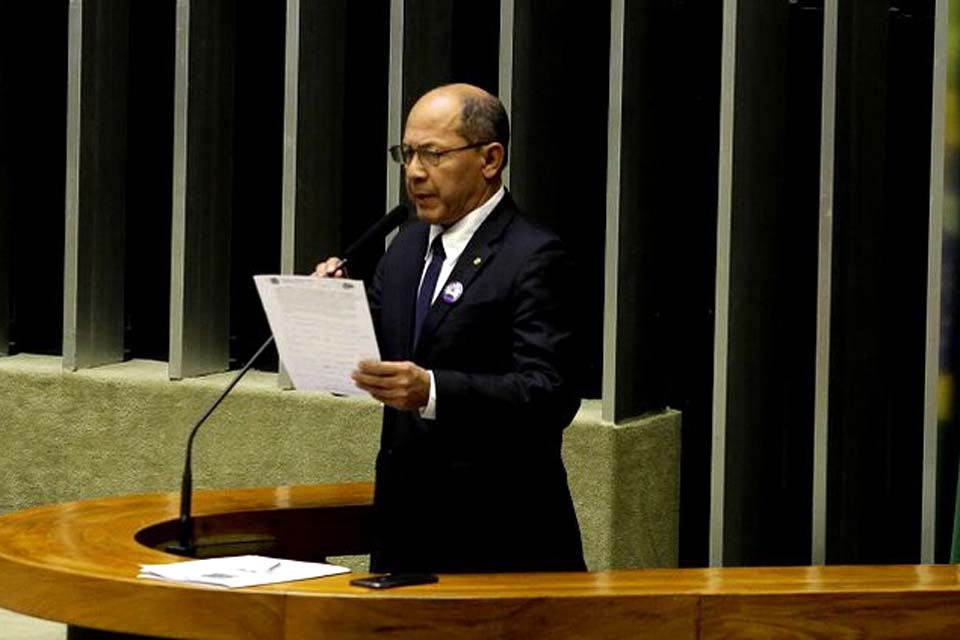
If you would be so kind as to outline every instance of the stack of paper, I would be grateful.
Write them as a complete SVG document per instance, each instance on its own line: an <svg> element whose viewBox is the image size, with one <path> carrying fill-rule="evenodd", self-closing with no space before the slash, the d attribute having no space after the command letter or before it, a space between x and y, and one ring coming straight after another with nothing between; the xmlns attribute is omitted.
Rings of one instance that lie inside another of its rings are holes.
<svg viewBox="0 0 960 640"><path fill-rule="evenodd" d="M283 364L296 389L327 391L342 395L365 396L365 392L356 387L350 375L361 360L380 360L380 355L363 281L340 278L317 278L309 276L275 275L256 275L254 279Z"/></svg>
<svg viewBox="0 0 960 640"><path fill-rule="evenodd" d="M234 588L310 579L350 572L349 568L335 565L279 559L253 555L215 558L166 564L142 564L139 577L185 583L202 584Z"/></svg>

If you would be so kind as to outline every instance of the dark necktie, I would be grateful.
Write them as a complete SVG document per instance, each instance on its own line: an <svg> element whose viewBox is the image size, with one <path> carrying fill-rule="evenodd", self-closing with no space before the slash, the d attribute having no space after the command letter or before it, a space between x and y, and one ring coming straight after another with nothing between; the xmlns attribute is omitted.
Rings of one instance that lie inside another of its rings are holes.
<svg viewBox="0 0 960 640"><path fill-rule="evenodd" d="M434 291L436 287L442 265L446 257L442 241L442 233L433 240L431 247L431 259L426 269L422 282L417 300L415 318L414 341L414 349L418 342L424 321L431 305Z"/></svg>

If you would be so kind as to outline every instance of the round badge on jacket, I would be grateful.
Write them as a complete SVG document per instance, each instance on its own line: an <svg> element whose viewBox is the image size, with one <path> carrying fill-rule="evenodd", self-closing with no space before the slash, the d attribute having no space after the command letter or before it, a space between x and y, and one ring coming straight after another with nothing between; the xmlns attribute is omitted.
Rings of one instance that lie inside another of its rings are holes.
<svg viewBox="0 0 960 640"><path fill-rule="evenodd" d="M446 285L442 293L442 298L445 303L451 304L457 301L462 295L464 287L461 282L455 281Z"/></svg>

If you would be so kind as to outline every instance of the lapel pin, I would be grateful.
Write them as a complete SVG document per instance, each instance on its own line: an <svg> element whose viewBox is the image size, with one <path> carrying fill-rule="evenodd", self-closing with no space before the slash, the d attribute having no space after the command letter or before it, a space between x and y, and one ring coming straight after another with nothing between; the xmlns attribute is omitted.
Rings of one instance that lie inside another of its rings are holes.
<svg viewBox="0 0 960 640"><path fill-rule="evenodd" d="M479 266L480 265L482 261L481 257L477 256L478 257L475 257L472 264L475 266Z"/></svg>
<svg viewBox="0 0 960 640"><path fill-rule="evenodd" d="M445 303L451 304L457 301L462 295L464 287L461 282L455 281L446 285L442 293L442 298Z"/></svg>

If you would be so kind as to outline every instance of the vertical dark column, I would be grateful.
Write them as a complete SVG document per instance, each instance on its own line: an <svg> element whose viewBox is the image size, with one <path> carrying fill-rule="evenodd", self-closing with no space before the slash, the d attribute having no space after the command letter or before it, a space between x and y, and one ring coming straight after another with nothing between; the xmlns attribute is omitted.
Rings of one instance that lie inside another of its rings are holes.
<svg viewBox="0 0 960 640"><path fill-rule="evenodd" d="M11 210L9 198L8 173L5 165L0 160L0 356L9 355L10 287L10 252L9 221ZM4 137L2 131L2 116L0 116L0 147L5 146ZM2 79L0 79L0 94L4 91Z"/></svg>
<svg viewBox="0 0 960 640"><path fill-rule="evenodd" d="M806 564L810 561L814 376L816 341L818 216L819 204L822 2L771 3L764 0L738 0L731 203L728 353L727 357L726 466L724 493L724 565Z"/></svg>
<svg viewBox="0 0 960 640"><path fill-rule="evenodd" d="M10 252L11 246L10 237L11 219L13 214L12 203L11 149L12 141L10 133L12 116L8 104L8 100L0 100L0 356L9 355L11 282L10 273L11 266ZM9 66L14 53L9 32L10 17L7 11L7 4L0 4L0 96L11 96L14 89Z"/></svg>
<svg viewBox="0 0 960 640"><path fill-rule="evenodd" d="M348 2L312 2L299 0L299 49L297 73L296 168L296 200L292 273L309 273L316 262L328 256L337 255L342 245L344 193L342 186L345 167L342 156L345 138L350 139L353 132L344 130L345 106L346 29ZM378 167L381 154L375 156Z"/></svg>
<svg viewBox="0 0 960 640"><path fill-rule="evenodd" d="M346 62L343 79L344 118L343 127L345 134L338 152L343 169L341 174L343 195L341 233L338 252L354 241L388 209L398 202L396 197L389 197L382 179L384 162L388 159L386 149L401 134L387 131L388 87L390 36L390 0L363 3L349 2L346 15L347 33L344 57ZM353 276L369 280L383 251L383 246L375 243L355 260Z"/></svg>
<svg viewBox="0 0 960 640"><path fill-rule="evenodd" d="M235 4L227 0L180 1L177 6L177 72L175 94L173 235L171 293L170 377L179 378L222 370L228 368L229 278L232 197L233 189L233 159Z"/></svg>
<svg viewBox="0 0 960 640"><path fill-rule="evenodd" d="M415 101L426 91L439 85L454 82L465 82L477 85L492 93L497 94L499 37L499 2L465 3L452 0L404 0L403 79L403 119ZM388 132L389 136L399 136L401 132Z"/></svg>
<svg viewBox="0 0 960 640"><path fill-rule="evenodd" d="M298 0L290 4L290 11L297 11L295 22L288 17L288 28L298 24L298 33L287 36L287 83L287 152L283 265L284 272L310 273L318 261L339 253L384 213L385 188L380 180L387 144L386 121L389 21L389 0L361 5L345 1L323 2ZM372 246L351 264L351 276L369 279L383 248Z"/></svg>
<svg viewBox="0 0 960 640"><path fill-rule="evenodd" d="M254 274L279 273L281 266L282 187L285 7L283 2L257 3L237 2L235 8L236 31L235 35L234 90L233 166L229 276L230 284L229 308L230 364L235 368L242 366L270 334L269 328L253 280ZM260 369L276 369L276 351L272 349L255 364Z"/></svg>
<svg viewBox="0 0 960 640"><path fill-rule="evenodd" d="M67 77L68 3L1 2L0 8L0 180L0 308L0 350L5 353L27 352L60 355L62 351L63 323L63 289L65 114Z"/></svg>
<svg viewBox="0 0 960 640"><path fill-rule="evenodd" d="M601 291L594 279L603 277L603 248L588 245L602 226L591 212L601 206L582 201L577 211L556 202L553 210L565 216L566 230L592 277L581 284L593 301L583 307L594 314L602 301L606 320L603 403L606 420L619 421L669 406L683 411L680 563L686 565L706 565L711 433L710 420L713 346L720 66L722 7L718 4L651 3L614 0L614 47L611 60L608 183L605 299L594 299ZM542 197L591 197L600 190L588 180L596 151L581 143L590 136L581 130L592 121L587 103L595 100L589 87L581 93L579 86L570 96L556 95L557 102L568 104L567 123L557 121L541 140L569 131L571 158L541 147L539 156L518 159L513 180L521 191L521 184L534 184L544 158L555 158L552 180L541 179L540 185L546 192L574 167L573 187L538 194ZM584 318L591 347L599 338L594 319ZM543 89L534 83L527 96ZM529 118L537 119L539 111L531 108Z"/></svg>
<svg viewBox="0 0 960 640"><path fill-rule="evenodd" d="M71 76L69 81L67 167L63 367L72 370L123 360L123 305L124 277L123 260L126 184L128 21L129 6L126 0L76 0L71 4L70 41Z"/></svg>
<svg viewBox="0 0 960 640"><path fill-rule="evenodd" d="M452 82L453 1L445 0L404 0L403 77L403 121L413 104L424 92L438 85ZM401 133L388 132L393 136Z"/></svg>
<svg viewBox="0 0 960 640"><path fill-rule="evenodd" d="M169 351L171 224L173 157L173 116L176 38L176 2L130 2L126 175L126 216L124 280L125 357L166 361Z"/></svg>
<svg viewBox="0 0 960 640"><path fill-rule="evenodd" d="M515 0L511 105L513 127L510 162L510 188L520 207L534 219L553 229L564 239L577 264L578 280L571 284L580 291L582 350L582 396L600 397L603 344L603 299L607 123L609 76L602 71L609 68L610 34L610 2L605 0L585 11L579 3ZM631 417L633 408L625 407L618 417Z"/></svg>
<svg viewBox="0 0 960 640"><path fill-rule="evenodd" d="M835 200L835 227L826 559L832 563L915 562L919 560L924 399L926 280L931 118L932 0L877 2L857 0L840 4L839 33Z"/></svg>

